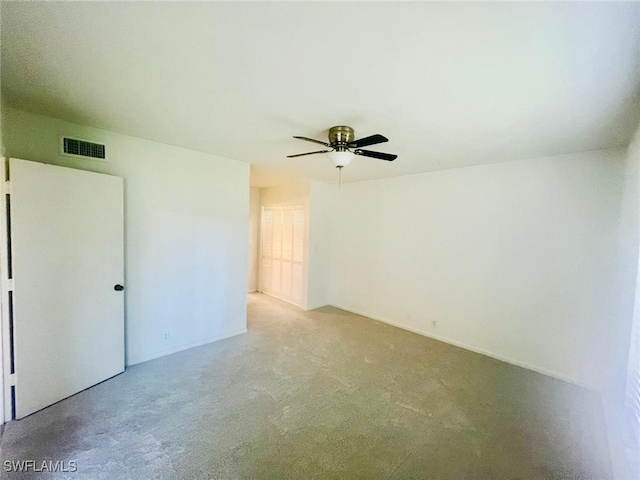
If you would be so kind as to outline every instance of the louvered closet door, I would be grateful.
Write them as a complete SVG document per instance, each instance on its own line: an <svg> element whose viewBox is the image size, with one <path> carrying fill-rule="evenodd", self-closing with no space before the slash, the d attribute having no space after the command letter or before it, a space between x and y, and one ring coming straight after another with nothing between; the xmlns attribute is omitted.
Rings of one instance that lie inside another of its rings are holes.
<svg viewBox="0 0 640 480"><path fill-rule="evenodd" d="M300 306L302 299L303 267L304 255L304 206L280 206L278 207L264 207L262 217L262 249L261 272L261 291Z"/></svg>

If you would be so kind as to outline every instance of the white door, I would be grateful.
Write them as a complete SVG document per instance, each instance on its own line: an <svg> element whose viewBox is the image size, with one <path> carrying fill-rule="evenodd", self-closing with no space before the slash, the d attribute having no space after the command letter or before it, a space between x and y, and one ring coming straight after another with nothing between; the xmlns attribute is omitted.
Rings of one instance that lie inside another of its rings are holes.
<svg viewBox="0 0 640 480"><path fill-rule="evenodd" d="M302 299L302 295L304 248L304 206L278 206L276 207L264 207L262 217L262 228L261 291L300 306Z"/></svg>
<svg viewBox="0 0 640 480"><path fill-rule="evenodd" d="M21 418L122 372L124 368L124 293L120 287L124 285L123 232L123 178L14 159L10 159L10 192L11 272L14 281L12 327L15 376L15 418Z"/></svg>

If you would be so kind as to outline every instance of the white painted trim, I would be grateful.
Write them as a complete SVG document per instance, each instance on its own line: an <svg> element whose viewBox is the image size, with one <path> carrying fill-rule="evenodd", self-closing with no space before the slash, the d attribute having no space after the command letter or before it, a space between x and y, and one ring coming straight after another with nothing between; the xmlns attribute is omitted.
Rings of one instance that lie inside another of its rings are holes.
<svg viewBox="0 0 640 480"><path fill-rule="evenodd" d="M417 328L404 325L398 322L391 321L378 316L373 315L345 306L336 304L332 304L333 307L361 316L385 323L398 328L408 331L479 354L483 355L523 368L551 377L591 390L598 392L599 390L596 385L589 384L557 372L545 369L498 354L476 347L454 340L449 339Z"/></svg>
<svg viewBox="0 0 640 480"><path fill-rule="evenodd" d="M266 292L256 291L254 292L248 292L251 293L260 293L282 301L294 306L298 307L302 310L304 311L308 311L323 307L324 306L328 306L328 304L323 304L315 306L310 306L312 307L307 306L306 308L301 305L296 304L286 299L277 296ZM336 307L339 308L341 307ZM354 313L356 312L351 312Z"/></svg>
<svg viewBox="0 0 640 480"><path fill-rule="evenodd" d="M326 303L321 303L323 304L311 305L307 305L307 308L303 309L306 311L309 311L317 309L326 306L330 306ZM341 307L337 307L335 308L339 308ZM352 313L354 313L353 311Z"/></svg>
<svg viewBox="0 0 640 480"><path fill-rule="evenodd" d="M3 187L0 197L0 289L1 296L0 303L0 317L1 321L0 336L0 349L2 372L0 372L2 379L0 383L2 399L0 402L0 425L11 420L12 410L11 383L9 332L9 320L8 293L10 289L13 290L13 281L9 281L8 276L8 254L7 235L6 194L9 193L10 185L6 177L6 170L9 158L0 157L0 181Z"/></svg>
<svg viewBox="0 0 640 480"><path fill-rule="evenodd" d="M152 354L127 360L126 366L130 366L151 360L175 353L199 346L200 346L239 335L247 332L247 328L245 328L229 333L220 335L195 342L159 351Z"/></svg>
<svg viewBox="0 0 640 480"><path fill-rule="evenodd" d="M303 310L305 310L301 305L294 303L290 300L285 299L277 296L273 294L261 291L262 292L257 292L277 299L283 301L292 305L300 308Z"/></svg>

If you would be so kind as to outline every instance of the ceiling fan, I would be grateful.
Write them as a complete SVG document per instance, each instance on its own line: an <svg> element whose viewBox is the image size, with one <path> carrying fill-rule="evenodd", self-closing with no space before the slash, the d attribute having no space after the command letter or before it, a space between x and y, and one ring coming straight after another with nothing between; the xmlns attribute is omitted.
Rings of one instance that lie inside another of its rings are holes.
<svg viewBox="0 0 640 480"><path fill-rule="evenodd" d="M346 126L334 126L329 131L329 143L301 136L294 136L294 138L324 145L328 149L287 156L291 158L309 155L326 153L333 165L340 169L349 164L355 155L359 155L387 161L392 161L396 159L397 155L361 149L363 147L377 144L387 142L387 138L379 134L373 135L356 140L353 128Z"/></svg>

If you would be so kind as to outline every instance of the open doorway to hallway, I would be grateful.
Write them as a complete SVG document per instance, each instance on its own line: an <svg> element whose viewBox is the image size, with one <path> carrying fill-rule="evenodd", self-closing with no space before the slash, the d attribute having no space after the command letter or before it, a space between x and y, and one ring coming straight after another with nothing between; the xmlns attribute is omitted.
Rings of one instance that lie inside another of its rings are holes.
<svg viewBox="0 0 640 480"><path fill-rule="evenodd" d="M308 230L308 185L294 184L285 186L262 188L252 187L250 191L248 292L261 292L286 301L302 308L306 308L306 282Z"/></svg>

